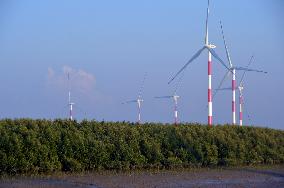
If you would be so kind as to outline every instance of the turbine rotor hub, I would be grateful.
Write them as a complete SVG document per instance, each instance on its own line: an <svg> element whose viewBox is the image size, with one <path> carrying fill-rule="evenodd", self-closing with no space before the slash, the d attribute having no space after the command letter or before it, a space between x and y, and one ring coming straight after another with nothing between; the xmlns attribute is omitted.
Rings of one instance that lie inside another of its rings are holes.
<svg viewBox="0 0 284 188"><path fill-rule="evenodd" d="M217 47L216 46L212 44L206 44L206 47L211 48L209 49L213 49Z"/></svg>

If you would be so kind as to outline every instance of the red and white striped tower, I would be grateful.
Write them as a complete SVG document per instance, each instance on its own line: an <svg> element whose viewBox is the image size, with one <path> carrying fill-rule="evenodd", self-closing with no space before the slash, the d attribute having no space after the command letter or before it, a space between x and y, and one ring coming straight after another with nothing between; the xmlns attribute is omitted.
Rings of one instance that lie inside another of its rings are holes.
<svg viewBox="0 0 284 188"><path fill-rule="evenodd" d="M242 108L243 104L243 93L242 95L243 86L239 86L239 125L242 126L243 124L243 112Z"/></svg>
<svg viewBox="0 0 284 188"><path fill-rule="evenodd" d="M208 49L208 124L211 128L213 121L213 117L212 100L212 59L210 51ZM211 49L217 48L216 47L216 46L212 44L209 44L208 24L209 14L209 0L208 1L207 13L206 26L206 31L205 42L205 46Z"/></svg>
<svg viewBox="0 0 284 188"><path fill-rule="evenodd" d="M208 49L208 124L211 128L212 124L212 59L210 51ZM206 32L205 41L205 45L209 46L208 26L209 7L209 0L208 1L207 13L206 26Z"/></svg>
<svg viewBox="0 0 284 188"><path fill-rule="evenodd" d="M174 102L174 117L175 125L179 124L178 123L178 114L177 105L179 96L175 95L173 96Z"/></svg>
<svg viewBox="0 0 284 188"><path fill-rule="evenodd" d="M72 112L73 108L73 104L71 103L69 104L70 106L69 114L70 120L73 120Z"/></svg>
<svg viewBox="0 0 284 188"><path fill-rule="evenodd" d="M68 104L70 108L69 109L69 119L72 120L73 120L73 105L76 103L71 102L71 93L69 90L69 104Z"/></svg>
<svg viewBox="0 0 284 188"><path fill-rule="evenodd" d="M212 63L211 54L212 53L208 52L208 124L211 128L212 124Z"/></svg>
<svg viewBox="0 0 284 188"><path fill-rule="evenodd" d="M72 111L72 105L70 105L70 120L73 120Z"/></svg>
<svg viewBox="0 0 284 188"><path fill-rule="evenodd" d="M236 91L235 93L236 85L236 70L237 69L233 68L232 73L232 122L234 126L236 123L236 101L235 103L236 99Z"/></svg>
<svg viewBox="0 0 284 188"><path fill-rule="evenodd" d="M71 94L69 90L69 108L70 106L69 113L69 119L72 120L72 109L71 98Z"/></svg>
<svg viewBox="0 0 284 188"><path fill-rule="evenodd" d="M73 105L76 103L71 102L71 91L70 76L68 72L68 86L69 84L68 88L69 86L68 98L69 112L69 119L72 120L73 120Z"/></svg>
<svg viewBox="0 0 284 188"><path fill-rule="evenodd" d="M138 124L141 124L141 102L143 102L142 98L141 100L140 98L140 96L137 100L138 108Z"/></svg>

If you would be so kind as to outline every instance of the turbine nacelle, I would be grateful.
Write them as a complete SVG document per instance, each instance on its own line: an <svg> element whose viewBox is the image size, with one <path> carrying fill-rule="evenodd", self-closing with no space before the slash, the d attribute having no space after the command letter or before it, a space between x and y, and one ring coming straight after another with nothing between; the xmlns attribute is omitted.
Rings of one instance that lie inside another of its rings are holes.
<svg viewBox="0 0 284 188"><path fill-rule="evenodd" d="M177 99L181 97L177 95L173 95L175 96L172 96L175 101L179 100Z"/></svg>
<svg viewBox="0 0 284 188"><path fill-rule="evenodd" d="M137 99L137 102L140 103L144 101L143 99Z"/></svg>
<svg viewBox="0 0 284 188"><path fill-rule="evenodd" d="M212 44L205 44L205 48L206 47L210 49L212 49L216 48L216 46Z"/></svg>
<svg viewBox="0 0 284 188"><path fill-rule="evenodd" d="M241 85L237 88L241 91L244 89L243 85Z"/></svg>

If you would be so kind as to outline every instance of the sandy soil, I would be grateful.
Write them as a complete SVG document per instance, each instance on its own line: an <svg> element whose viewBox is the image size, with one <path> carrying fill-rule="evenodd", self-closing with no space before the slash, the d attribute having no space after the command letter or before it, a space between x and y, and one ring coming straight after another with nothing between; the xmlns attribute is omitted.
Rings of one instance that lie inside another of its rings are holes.
<svg viewBox="0 0 284 188"><path fill-rule="evenodd" d="M284 188L284 164L283 166L265 167L252 168L252 167L218 169L198 169L182 170L145 171L123 172L116 173L116 172L89 173L79 174L69 174L54 175L42 177L21 177L5 178L0 181L0 187L11 188L26 188L30 187L32 188L36 187L47 188L71 188L75 187L98 188L148 188L152 187L159 188L177 188L182 187L186 188L195 187L211 187L215 188L224 187L229 188L242 187L246 188L248 187L267 188L265 187L274 188Z"/></svg>

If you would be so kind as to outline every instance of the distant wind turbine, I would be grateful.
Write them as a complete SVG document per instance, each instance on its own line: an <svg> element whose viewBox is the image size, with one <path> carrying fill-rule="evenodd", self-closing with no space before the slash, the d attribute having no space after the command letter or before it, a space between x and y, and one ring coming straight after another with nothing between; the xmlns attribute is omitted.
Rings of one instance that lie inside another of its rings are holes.
<svg viewBox="0 0 284 188"><path fill-rule="evenodd" d="M243 81L244 83L244 77L247 71L244 71L240 81L240 83L238 87L239 93L239 125L242 126L243 124L243 109L244 101L243 92L244 86ZM253 56L252 55L250 62L247 66L247 67L251 64Z"/></svg>
<svg viewBox="0 0 284 188"><path fill-rule="evenodd" d="M217 47L216 46L212 44L209 44L208 31L208 26L209 8L209 0L208 1L207 13L206 22L206 28L205 43L203 47L195 53L191 59L172 77L168 83L170 84L178 75L186 69L188 65L200 55L203 50L207 49L208 51L208 124L211 128L212 124L212 120L213 122L212 116L213 112L212 111L212 73L212 65L211 54L227 69L231 71L224 62L216 53L213 49Z"/></svg>
<svg viewBox="0 0 284 188"><path fill-rule="evenodd" d="M181 97L177 95L177 91L180 85L183 75L180 78L178 83L173 94L174 95L165 96L161 96L155 97L153 98L160 99L173 99L174 103L174 121L175 125L177 125L179 120L178 119L178 99Z"/></svg>
<svg viewBox="0 0 284 188"><path fill-rule="evenodd" d="M222 35L223 40L226 52L227 58L229 64L230 70L227 71L219 85L217 89L214 91L213 98L213 100L216 94L217 94L218 90L221 90L221 87L223 83L229 74L231 74L232 78L231 87L228 89L232 90L232 124L235 125L236 123L236 84L236 71L247 71L263 73L267 73L267 72L260 70L253 69L249 69L248 66L244 67L238 67L234 66L231 60L230 54L228 49L224 34L223 27L221 22L220 20L220 24ZM250 64L253 57L252 55L252 57L249 64Z"/></svg>
<svg viewBox="0 0 284 188"><path fill-rule="evenodd" d="M142 98L142 94L144 87L144 85L146 77L147 74L145 73L141 86L139 91L138 98L134 100L130 100L122 103L123 104L133 103L137 103L138 109L138 124L141 124L141 109L142 103L144 100Z"/></svg>
<svg viewBox="0 0 284 188"><path fill-rule="evenodd" d="M168 96L163 96L155 97L156 99L171 98L174 100L174 122L176 126L178 123L178 112L177 108L178 100L180 97L181 96L178 96L175 92L174 95Z"/></svg>

